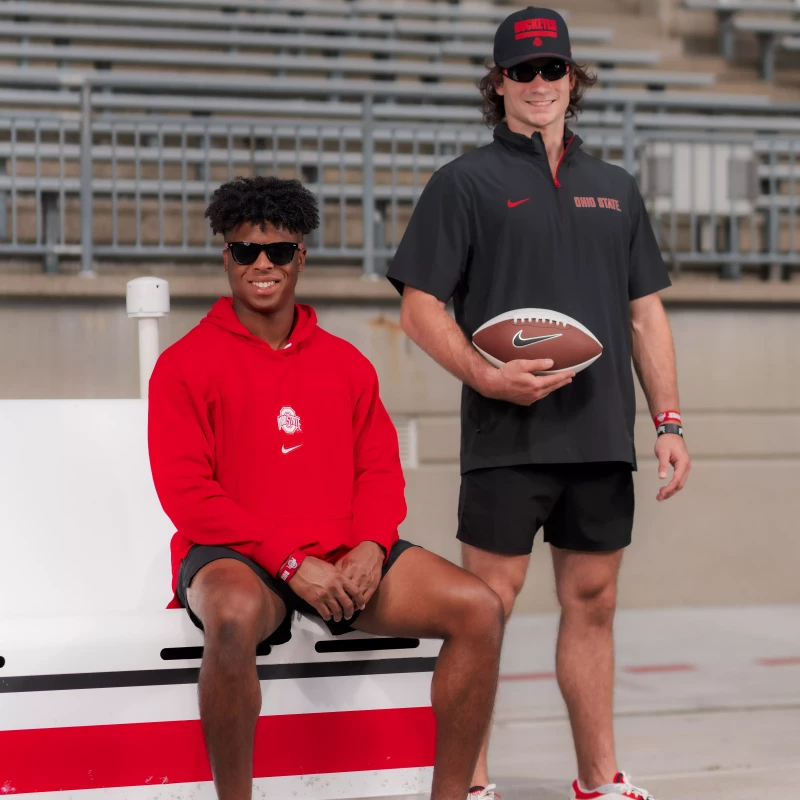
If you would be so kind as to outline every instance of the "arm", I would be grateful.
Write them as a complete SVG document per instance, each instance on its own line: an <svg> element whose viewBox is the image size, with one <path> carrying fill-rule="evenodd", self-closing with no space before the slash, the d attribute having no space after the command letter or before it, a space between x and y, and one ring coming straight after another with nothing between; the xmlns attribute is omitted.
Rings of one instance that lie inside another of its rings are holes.
<svg viewBox="0 0 800 800"><path fill-rule="evenodd" d="M661 411L669 409L679 410L679 402L675 353L669 322L658 293L654 293L630 302L633 361L635 369L648 403L651 416Z"/></svg>
<svg viewBox="0 0 800 800"><path fill-rule="evenodd" d="M354 460L354 491L352 504L354 541L359 543L338 562L337 566L362 592L365 605L380 584L382 567L398 537L398 527L406 516L405 483L400 462L397 432L380 399L377 375L371 365L367 365L369 372L367 384L356 401L353 413Z"/></svg>
<svg viewBox="0 0 800 800"><path fill-rule="evenodd" d="M209 417L209 408L201 393L187 381L172 358L161 356L154 370L149 387L148 441L152 474L157 494L165 511L180 532L194 543L204 545L236 545L271 573L275 575L288 554L270 544L268 526L261 520L248 513L230 498L214 476L214 432Z"/></svg>
<svg viewBox="0 0 800 800"><path fill-rule="evenodd" d="M633 363L647 400L651 416L666 410L679 410L679 401L675 353L669 322L658 293L653 293L630 302ZM671 482L659 491L657 500L666 500L684 487L691 465L683 438L675 434L664 434L656 439L655 453L659 463L659 478L666 479L669 464L673 464L674 472Z"/></svg>
<svg viewBox="0 0 800 800"><path fill-rule="evenodd" d="M380 398L378 378L373 366L367 365L370 373L368 384L357 399L353 413L354 457L354 491L352 507L354 540L358 542L371 541L380 545L387 555L398 538L398 528L406 516L405 483L401 466L397 433L391 420Z"/></svg>
<svg viewBox="0 0 800 800"><path fill-rule="evenodd" d="M536 376L530 373L548 369L553 363L548 360L514 360L498 369L487 362L473 347L455 321L446 310L444 303L432 295L406 285L403 294L401 309L401 325L408 336L438 363L461 381L487 397L505 400L521 405L529 405L571 381L574 373L560 373L548 376Z"/></svg>

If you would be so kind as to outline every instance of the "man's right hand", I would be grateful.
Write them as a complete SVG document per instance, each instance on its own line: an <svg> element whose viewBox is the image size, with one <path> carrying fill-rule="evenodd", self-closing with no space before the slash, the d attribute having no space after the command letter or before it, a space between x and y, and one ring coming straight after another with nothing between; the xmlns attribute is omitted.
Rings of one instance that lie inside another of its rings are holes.
<svg viewBox="0 0 800 800"><path fill-rule="evenodd" d="M519 405L528 406L545 397L552 392L572 382L575 373L570 371L561 372L551 375L536 375L531 373L547 371L554 363L549 359L533 360L517 359L509 362L498 368L491 368L482 375L476 388L481 394L489 398L503 400Z"/></svg>
<svg viewBox="0 0 800 800"><path fill-rule="evenodd" d="M334 619L337 623L343 619L351 619L356 609L366 604L364 598L358 587L337 568L320 559L307 556L289 583L290 588L300 597L316 609L322 618L327 621Z"/></svg>

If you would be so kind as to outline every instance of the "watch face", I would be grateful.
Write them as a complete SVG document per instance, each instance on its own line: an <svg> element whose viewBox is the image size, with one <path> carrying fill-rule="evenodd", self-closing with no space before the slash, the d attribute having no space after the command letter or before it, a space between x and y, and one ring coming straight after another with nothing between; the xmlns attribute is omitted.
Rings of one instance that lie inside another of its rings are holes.
<svg viewBox="0 0 800 800"><path fill-rule="evenodd" d="M296 559L292 556L287 563L287 567L290 569L295 569L298 567L298 563Z"/></svg>

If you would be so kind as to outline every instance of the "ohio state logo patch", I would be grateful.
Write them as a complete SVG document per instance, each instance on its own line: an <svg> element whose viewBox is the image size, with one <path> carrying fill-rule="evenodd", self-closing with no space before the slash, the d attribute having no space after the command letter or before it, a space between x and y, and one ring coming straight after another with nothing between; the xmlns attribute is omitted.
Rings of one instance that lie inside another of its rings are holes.
<svg viewBox="0 0 800 800"><path fill-rule="evenodd" d="M290 407L282 407L277 418L278 428L288 434L293 434L302 430L300 417L296 415L294 409Z"/></svg>

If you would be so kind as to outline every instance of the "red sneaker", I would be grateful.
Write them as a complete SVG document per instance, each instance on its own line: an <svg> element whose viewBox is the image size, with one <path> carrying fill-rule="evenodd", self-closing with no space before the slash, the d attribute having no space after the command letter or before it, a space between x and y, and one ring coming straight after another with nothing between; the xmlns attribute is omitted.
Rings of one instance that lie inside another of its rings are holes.
<svg viewBox="0 0 800 800"><path fill-rule="evenodd" d="M496 786L495 784L490 784L484 787L482 786L477 786L473 787L468 794L467 800L501 800L501 796L495 792Z"/></svg>
<svg viewBox="0 0 800 800"><path fill-rule="evenodd" d="M618 797L628 798L630 800L656 800L647 790L633 785L627 773L619 772L615 777L613 783L604 785L588 791L581 788L577 779L573 782L569 800L596 800L597 798Z"/></svg>

